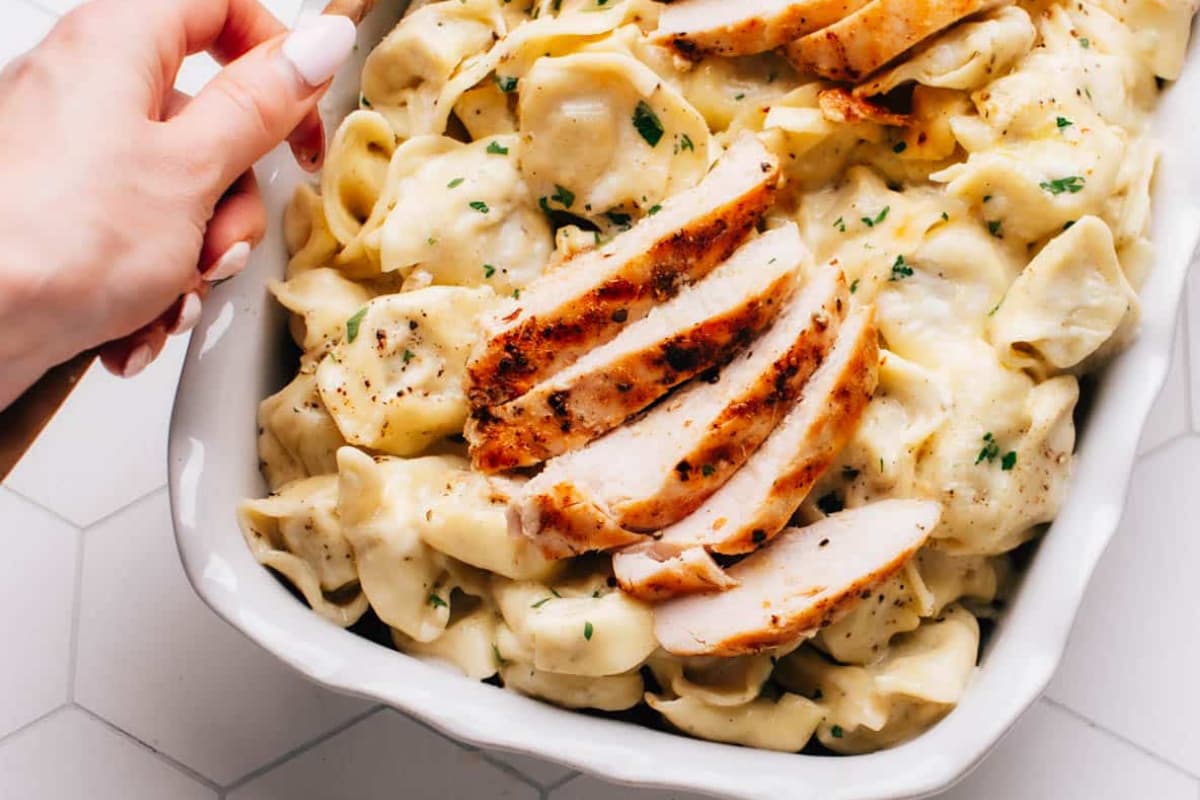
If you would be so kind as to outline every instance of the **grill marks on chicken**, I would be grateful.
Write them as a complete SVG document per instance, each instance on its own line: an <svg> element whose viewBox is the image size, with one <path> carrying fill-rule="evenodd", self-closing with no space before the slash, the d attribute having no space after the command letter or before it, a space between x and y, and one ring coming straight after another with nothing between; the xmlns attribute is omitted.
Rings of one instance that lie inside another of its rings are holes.
<svg viewBox="0 0 1200 800"><path fill-rule="evenodd" d="M936 501L886 500L839 513L804 528L786 530L779 537L726 571L738 585L718 594L697 595L671 600L656 607L655 636L666 651L674 654L736 656L794 643L837 621L876 586L897 572L918 550L940 519L941 507Z"/></svg>
<svg viewBox="0 0 1200 800"><path fill-rule="evenodd" d="M643 318L652 307L673 297L685 286L704 277L734 251L771 204L780 171L777 159L750 133L736 140L700 184L665 201L660 210L601 248L580 255L543 276L521 292L521 297L484 324L484 336L467 363L466 395L476 409L511 401L590 351L615 338L625 325Z"/></svg>
<svg viewBox="0 0 1200 800"><path fill-rule="evenodd" d="M584 447L550 461L542 473L525 485L510 518L520 533L540 543L547 553L579 552L600 547L614 528L641 532L656 531L690 514L737 472L792 407L805 383L829 353L848 308L849 296L841 271L830 266L817 271L772 327L709 382L697 380L635 420ZM579 548L591 534L597 536L596 547Z"/></svg>
<svg viewBox="0 0 1200 800"><path fill-rule="evenodd" d="M623 590L645 600L656 600L679 594L710 591L724 585L710 576L703 581L696 580L697 565L706 563L701 554L709 551L725 555L737 555L754 551L779 533L856 430L877 383L879 351L871 307L855 309L843 325L840 336L828 359L806 384L802 398L742 468L695 512L664 530L652 545L637 545L613 555L613 570Z"/></svg>
<svg viewBox="0 0 1200 800"><path fill-rule="evenodd" d="M465 430L475 467L488 472L533 465L578 447L614 428L686 380L731 358L740 349L748 345L776 318L794 291L796 272L807 254L794 223L752 239L703 281L688 288L570 366L507 404L475 410Z"/></svg>
<svg viewBox="0 0 1200 800"><path fill-rule="evenodd" d="M727 0L679 0L666 6L660 15L655 40L668 45L688 59L711 53L724 56L749 55L777 48L801 36L833 24L866 4L867 0L750 0L746 2L731 2Z"/></svg>

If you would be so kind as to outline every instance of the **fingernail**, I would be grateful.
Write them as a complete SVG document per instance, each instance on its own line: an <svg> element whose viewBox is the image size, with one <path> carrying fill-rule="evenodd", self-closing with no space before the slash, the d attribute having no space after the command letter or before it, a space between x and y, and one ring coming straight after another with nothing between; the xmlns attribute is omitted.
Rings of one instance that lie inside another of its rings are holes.
<svg viewBox="0 0 1200 800"><path fill-rule="evenodd" d="M121 373L122 378L130 378L135 376L141 372L149 365L153 358L153 349L147 344L142 344L136 348L131 352L126 360L125 365Z"/></svg>
<svg viewBox="0 0 1200 800"><path fill-rule="evenodd" d="M195 292L189 292L182 297L178 315L174 325L167 331L168 335L177 335L185 333L193 329L199 321L202 310L202 302L200 296Z"/></svg>
<svg viewBox="0 0 1200 800"><path fill-rule="evenodd" d="M307 172L314 173L318 171L322 164L325 141L323 128L318 128L319 135L315 144L306 136L289 139L289 146L295 160L299 166Z"/></svg>
<svg viewBox="0 0 1200 800"><path fill-rule="evenodd" d="M330 79L352 51L356 37L354 24L350 19L339 15L318 15L302 22L285 40L282 46L282 53L309 86L318 87Z"/></svg>
<svg viewBox="0 0 1200 800"><path fill-rule="evenodd" d="M247 265L251 251L251 245L245 241L239 241L227 249L201 276L205 280L215 282L231 277L241 272Z"/></svg>

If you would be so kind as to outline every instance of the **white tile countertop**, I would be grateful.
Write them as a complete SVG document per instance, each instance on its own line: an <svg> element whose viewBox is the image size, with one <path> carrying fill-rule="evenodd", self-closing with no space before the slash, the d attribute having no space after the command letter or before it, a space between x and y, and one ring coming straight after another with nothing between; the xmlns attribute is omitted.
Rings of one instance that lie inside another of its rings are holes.
<svg viewBox="0 0 1200 800"><path fill-rule="evenodd" d="M178 339L150 369L133 381L118 381L95 367L0 491L0 538L7 553L0 588L0 800L228 798L234 800L489 798L576 800L681 800L683 796L614 786L543 761L463 746L392 710L336 695L308 683L225 625L198 600L186 582L173 542L165 488L166 436L170 407L185 347ZM1200 800L1200 604L1194 592L1200 561L1200 278L1195 275L1182 310L1171 372L1142 441L1125 519L1090 588L1062 667L1049 690L982 766L945 797L951 800L1121 799ZM33 45L76 0L0 0L0 64ZM210 59L191 58L180 78L182 88L195 90L214 70ZM268 4L285 22L294 18L300 0L269 0Z"/></svg>

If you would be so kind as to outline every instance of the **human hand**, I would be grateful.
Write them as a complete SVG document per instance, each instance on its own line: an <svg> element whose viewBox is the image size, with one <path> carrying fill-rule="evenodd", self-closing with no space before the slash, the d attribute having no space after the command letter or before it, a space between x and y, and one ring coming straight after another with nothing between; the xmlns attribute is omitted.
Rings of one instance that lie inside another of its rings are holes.
<svg viewBox="0 0 1200 800"><path fill-rule="evenodd" d="M354 46L354 25L345 17L321 16L289 33L255 0L94 0L66 15L39 46L0 72L0 182L8 199L0 215L0 409L7 405L50 366L103 342L102 359L111 372L128 376L142 370L160 351L168 334L194 326L209 283L239 272L265 231L266 217L251 167L256 160L287 137L301 166L316 170L322 158L325 135L315 107L329 79ZM226 67L193 99L173 91L174 78L185 55L206 49Z"/></svg>

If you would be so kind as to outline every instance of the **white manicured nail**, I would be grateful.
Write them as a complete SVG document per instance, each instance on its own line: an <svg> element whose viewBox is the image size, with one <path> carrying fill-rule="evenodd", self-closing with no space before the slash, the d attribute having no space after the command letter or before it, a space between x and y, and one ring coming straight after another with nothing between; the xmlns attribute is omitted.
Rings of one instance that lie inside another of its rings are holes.
<svg viewBox="0 0 1200 800"><path fill-rule="evenodd" d="M212 282L223 280L239 273L246 267L251 253L251 245L245 241L240 241L229 247L201 276L206 280Z"/></svg>
<svg viewBox="0 0 1200 800"><path fill-rule="evenodd" d="M202 302L200 296L195 292L190 292L183 296L176 322L168 332L168 335L177 335L185 333L193 329L199 321L202 310Z"/></svg>
<svg viewBox="0 0 1200 800"><path fill-rule="evenodd" d="M153 359L153 349L147 344L142 344L135 349L129 354L121 374L125 378L130 378L142 372L150 363Z"/></svg>
<svg viewBox="0 0 1200 800"><path fill-rule="evenodd" d="M318 87L330 79L352 51L356 37L354 24L349 18L338 15L318 15L302 22L285 40L282 46L282 53L309 86Z"/></svg>

